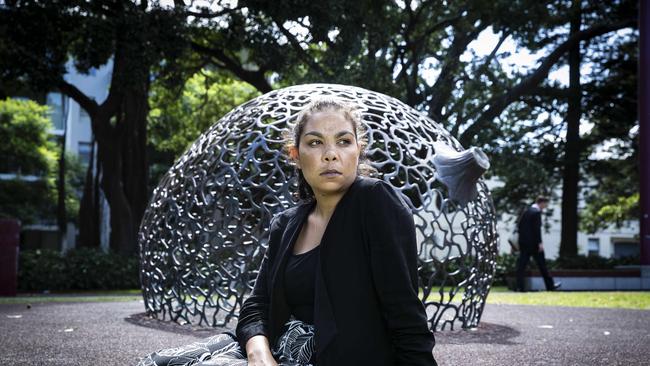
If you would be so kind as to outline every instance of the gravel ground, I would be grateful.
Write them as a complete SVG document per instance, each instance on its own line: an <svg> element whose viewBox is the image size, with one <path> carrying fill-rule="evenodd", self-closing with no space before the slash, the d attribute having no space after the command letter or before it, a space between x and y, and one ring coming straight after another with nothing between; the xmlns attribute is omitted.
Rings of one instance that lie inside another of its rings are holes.
<svg viewBox="0 0 650 366"><path fill-rule="evenodd" d="M487 304L480 328L473 331L445 331L436 333L437 345L433 351L439 365L650 365L650 311L638 310L529 306L525 305L499 305ZM84 303L56 303L34 304L29 308L24 305L0 305L0 365L135 365L139 357L156 350L183 345L220 331L216 329L193 329L146 318L141 315L144 309L142 301L126 302Z"/></svg>

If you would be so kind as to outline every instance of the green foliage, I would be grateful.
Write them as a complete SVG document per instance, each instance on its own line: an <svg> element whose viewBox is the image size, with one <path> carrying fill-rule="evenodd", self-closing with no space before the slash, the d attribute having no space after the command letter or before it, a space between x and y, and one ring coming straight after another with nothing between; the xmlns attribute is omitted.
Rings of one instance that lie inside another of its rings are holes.
<svg viewBox="0 0 650 366"><path fill-rule="evenodd" d="M528 145L521 145L517 146L506 146L492 150L499 156L492 161L492 171L488 176L497 176L503 185L496 187L491 190L496 211L503 213L507 212L516 216L522 208L530 204L540 194L550 195L549 189L556 184L557 177L552 169L548 168L549 164L543 160L544 151L536 151Z"/></svg>
<svg viewBox="0 0 650 366"><path fill-rule="evenodd" d="M59 86L66 71L66 64L71 58L79 72L87 72L92 68L98 68L105 64L118 53L128 56L120 60L122 64L118 73L112 75L113 86L120 88L134 85L140 80L148 80L150 66L161 64L161 60L172 60L164 63L163 72L175 72L176 60L183 58L187 50L185 14L160 6L157 2L144 6L131 1L119 2L110 7L98 2L58 1L31 1L27 2L9 2L0 8L0 55L0 90L6 90L5 86L20 85L37 91L54 89Z"/></svg>
<svg viewBox="0 0 650 366"><path fill-rule="evenodd" d="M626 265L633 265L639 263L639 258L628 257L620 258L606 258L598 256L577 256L573 257L562 257L555 259L546 259L547 267L552 270L572 270L576 269L593 270L598 270L613 269L617 266ZM508 284L506 278L515 276L517 259L519 255L513 254L499 254L496 259L497 263L493 285L500 286ZM529 263L529 268L536 268L535 262L531 260Z"/></svg>
<svg viewBox="0 0 650 366"><path fill-rule="evenodd" d="M78 219L80 200L82 196L85 180L86 168L82 163L77 155L66 153L65 188L65 206L67 221L77 223Z"/></svg>
<svg viewBox="0 0 650 366"><path fill-rule="evenodd" d="M157 183L158 179L185 150L198 138L200 134L206 131L222 117L237 106L259 95L255 88L246 83L228 77L223 74L204 69L192 76L185 84L183 89L179 92L168 89L161 83L153 83L150 99L151 108L148 119L148 141L151 159L152 184Z"/></svg>
<svg viewBox="0 0 650 366"><path fill-rule="evenodd" d="M607 43L599 43L590 48L591 53L587 55L591 70L588 80L584 85L585 113L587 119L593 124L593 128L583 137L586 146L584 154L583 173L585 177L584 190L586 207L580 213L581 229L588 232L595 232L611 225L619 227L627 220L639 220L639 152L637 106L637 67L638 63L637 50L637 33L627 32L618 37L609 38Z"/></svg>
<svg viewBox="0 0 650 366"><path fill-rule="evenodd" d="M606 258L598 256L574 256L576 257L560 258L555 260L547 259L547 267L552 270L575 269L598 270L612 269L618 266L639 264L639 258L626 257L624 258ZM504 286L508 284L507 277L515 277L518 254L501 254L496 257L496 267L492 286ZM427 283L429 278L432 274L431 267L421 268L419 273L421 283ZM448 273L453 273L459 268L453 262L445 268ZM454 278L451 275L446 282L446 286L455 286ZM434 280L434 285L439 285L443 283L437 276ZM535 262L531 260L528 267L536 269Z"/></svg>
<svg viewBox="0 0 650 366"><path fill-rule="evenodd" d="M589 233L593 233L604 228L610 224L620 228L625 221L637 218L640 210L639 203L640 195L638 192L626 197L594 197L588 201L588 205L581 213L581 229ZM606 199L612 199L616 201L612 203L607 202Z"/></svg>
<svg viewBox="0 0 650 366"><path fill-rule="evenodd" d="M0 102L0 134L3 138L3 142L0 146L0 173L18 174L15 178L8 180L0 180L0 217L10 217L19 219L24 225L40 221L53 221L56 204L56 171L58 155L55 144L47 138L52 126L47 114L48 108L32 101L18 100L9 98ZM37 180L24 180L23 175L35 175Z"/></svg>
<svg viewBox="0 0 650 366"><path fill-rule="evenodd" d="M18 289L28 291L37 291L69 288L68 276L66 272L66 266L65 261L59 251L49 250L35 250L31 251L20 251L19 256L18 281Z"/></svg>
<svg viewBox="0 0 650 366"><path fill-rule="evenodd" d="M53 179L48 178L32 182L15 179L7 180L0 180L0 217L19 219L23 225L39 222L48 222L53 223L55 219L54 214L56 207L56 188Z"/></svg>
<svg viewBox="0 0 650 366"><path fill-rule="evenodd" d="M516 269L517 255L511 254L503 254L497 256L496 260L497 264L494 276L493 286L505 285L507 282L506 277L510 276L514 273Z"/></svg>
<svg viewBox="0 0 650 366"><path fill-rule="evenodd" d="M8 98L0 102L0 134L3 138L3 142L0 146L0 169L2 173L20 173L26 175L46 176L55 168L58 155L52 142L48 140L49 130L53 127L48 116L48 107L29 100L19 100Z"/></svg>
<svg viewBox="0 0 650 366"><path fill-rule="evenodd" d="M21 252L19 259L18 288L23 291L68 290L94 290L127 289L139 287L138 268L138 262L136 257L128 258L112 253L104 253L98 250L85 248L78 248L67 252L64 257L58 251L48 250L33 250Z"/></svg>
<svg viewBox="0 0 650 366"><path fill-rule="evenodd" d="M639 258L632 257L616 258L606 258L599 256L587 256L580 255L572 257L561 257L555 260L548 260L547 262L549 269L585 269L589 270L602 269L612 269L617 266L622 265L626 265L639 264Z"/></svg>
<svg viewBox="0 0 650 366"><path fill-rule="evenodd" d="M158 151L172 154L174 158L179 157L200 134L204 132L228 112L237 106L259 95L255 89L247 84L208 70L202 70L187 81L184 88L179 95L156 84L153 85L150 100L151 109L149 115L149 143Z"/></svg>

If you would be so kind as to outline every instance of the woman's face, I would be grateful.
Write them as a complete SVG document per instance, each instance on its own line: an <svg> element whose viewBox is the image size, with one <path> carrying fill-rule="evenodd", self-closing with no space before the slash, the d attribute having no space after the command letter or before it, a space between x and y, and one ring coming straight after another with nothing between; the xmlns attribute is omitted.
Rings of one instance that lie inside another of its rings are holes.
<svg viewBox="0 0 650 366"><path fill-rule="evenodd" d="M360 152L360 148L355 137L352 122L345 119L343 113L335 111L322 111L314 114L306 123L302 132L297 152L296 163L301 170L307 182L311 187L316 197L345 192L356 178Z"/></svg>

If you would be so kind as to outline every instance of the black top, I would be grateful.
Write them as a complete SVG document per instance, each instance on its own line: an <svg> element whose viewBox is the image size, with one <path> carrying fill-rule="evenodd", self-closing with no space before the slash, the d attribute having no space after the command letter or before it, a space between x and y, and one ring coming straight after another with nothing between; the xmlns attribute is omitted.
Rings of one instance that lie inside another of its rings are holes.
<svg viewBox="0 0 650 366"><path fill-rule="evenodd" d="M296 254L292 254L287 262L285 273L285 295L289 306L293 315L298 319L309 324L313 324L314 300L316 270L319 257L320 245L304 253Z"/></svg>

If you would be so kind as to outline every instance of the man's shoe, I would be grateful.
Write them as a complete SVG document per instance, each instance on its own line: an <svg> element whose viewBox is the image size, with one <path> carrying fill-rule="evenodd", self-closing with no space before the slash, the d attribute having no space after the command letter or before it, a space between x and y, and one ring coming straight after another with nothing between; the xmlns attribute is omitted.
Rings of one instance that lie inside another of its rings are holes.
<svg viewBox="0 0 650 366"><path fill-rule="evenodd" d="M552 288L548 290L550 291L554 291L560 288L561 286L561 282L555 282L552 286Z"/></svg>

